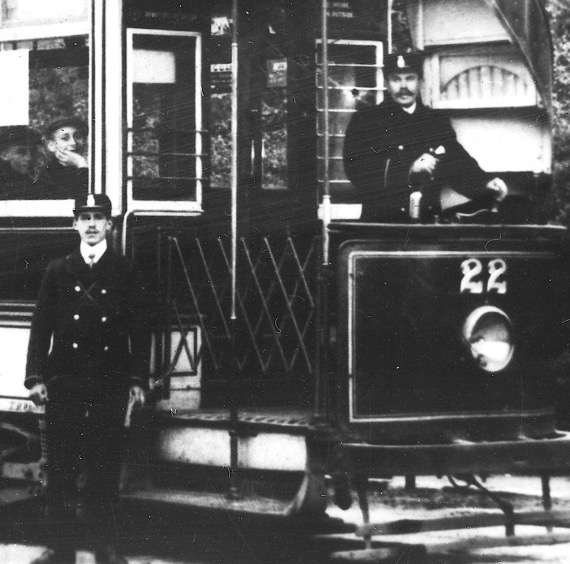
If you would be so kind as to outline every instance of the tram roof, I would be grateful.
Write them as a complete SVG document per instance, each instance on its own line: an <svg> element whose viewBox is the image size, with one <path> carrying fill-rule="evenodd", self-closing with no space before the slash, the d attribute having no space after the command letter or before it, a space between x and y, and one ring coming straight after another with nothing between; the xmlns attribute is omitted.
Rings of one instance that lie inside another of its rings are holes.
<svg viewBox="0 0 570 564"><path fill-rule="evenodd" d="M543 101L548 112L552 113L552 85L553 81L552 58L552 42L548 17L545 9L542 0L491 0L492 5L500 21L523 56L541 94Z"/></svg>

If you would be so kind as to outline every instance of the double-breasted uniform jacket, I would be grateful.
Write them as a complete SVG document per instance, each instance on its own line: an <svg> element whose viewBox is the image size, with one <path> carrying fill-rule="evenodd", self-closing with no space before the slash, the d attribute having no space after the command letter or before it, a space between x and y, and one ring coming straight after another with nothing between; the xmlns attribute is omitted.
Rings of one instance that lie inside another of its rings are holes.
<svg viewBox="0 0 570 564"><path fill-rule="evenodd" d="M360 200L365 205L382 207L385 215L392 215L408 211L410 189L420 184L425 196L438 193L443 183L470 198L477 197L486 193L485 184L490 178L459 142L449 119L443 113L427 108L418 98L416 110L410 115L390 98L376 106L360 110L355 113L346 131L344 150L344 166L346 175L358 191ZM423 153L440 153L436 176L430 180L410 177L409 172L411 166Z"/></svg>
<svg viewBox="0 0 570 564"><path fill-rule="evenodd" d="M111 390L122 391L135 384L144 386L148 371L147 353L148 345L145 317L144 290L141 278L124 257L108 248L91 270L77 248L72 254L52 261L48 266L42 282L32 323L29 343L25 385L29 388L42 381L50 388L79 379Z"/></svg>

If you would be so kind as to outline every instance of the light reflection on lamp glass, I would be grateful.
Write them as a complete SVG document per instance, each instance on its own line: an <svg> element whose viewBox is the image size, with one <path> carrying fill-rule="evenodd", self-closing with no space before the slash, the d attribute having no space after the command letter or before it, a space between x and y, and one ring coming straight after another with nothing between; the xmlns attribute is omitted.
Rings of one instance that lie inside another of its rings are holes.
<svg viewBox="0 0 570 564"><path fill-rule="evenodd" d="M496 372L505 368L511 360L514 350L511 321L503 311L493 306L483 306L475 310L467 317L463 329L463 339L468 346L473 357L479 366L487 372Z"/></svg>

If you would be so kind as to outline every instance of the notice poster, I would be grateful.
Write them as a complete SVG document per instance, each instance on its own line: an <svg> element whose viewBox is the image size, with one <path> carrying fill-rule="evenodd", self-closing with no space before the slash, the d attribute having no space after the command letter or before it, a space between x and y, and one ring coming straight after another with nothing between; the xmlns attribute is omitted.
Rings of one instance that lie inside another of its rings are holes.
<svg viewBox="0 0 570 564"><path fill-rule="evenodd" d="M387 0L328 0L327 5L328 23L331 36L338 37L364 37L376 40L385 40L387 36Z"/></svg>
<svg viewBox="0 0 570 564"><path fill-rule="evenodd" d="M0 75L6 77L10 77L10 80L3 82L3 86L0 90L0 126L19 125L28 125L29 121L29 50L0 51Z"/></svg>

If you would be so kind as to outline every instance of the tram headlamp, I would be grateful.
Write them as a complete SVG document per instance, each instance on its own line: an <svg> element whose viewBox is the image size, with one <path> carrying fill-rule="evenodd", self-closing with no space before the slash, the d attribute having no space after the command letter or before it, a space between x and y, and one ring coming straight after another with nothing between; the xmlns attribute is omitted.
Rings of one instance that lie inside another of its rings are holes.
<svg viewBox="0 0 570 564"><path fill-rule="evenodd" d="M508 316L501 310L493 306L482 306L470 313L465 322L463 329L463 337L473 357L481 368L489 372L496 372L505 368L513 357L514 347L512 333L512 325Z"/></svg>

